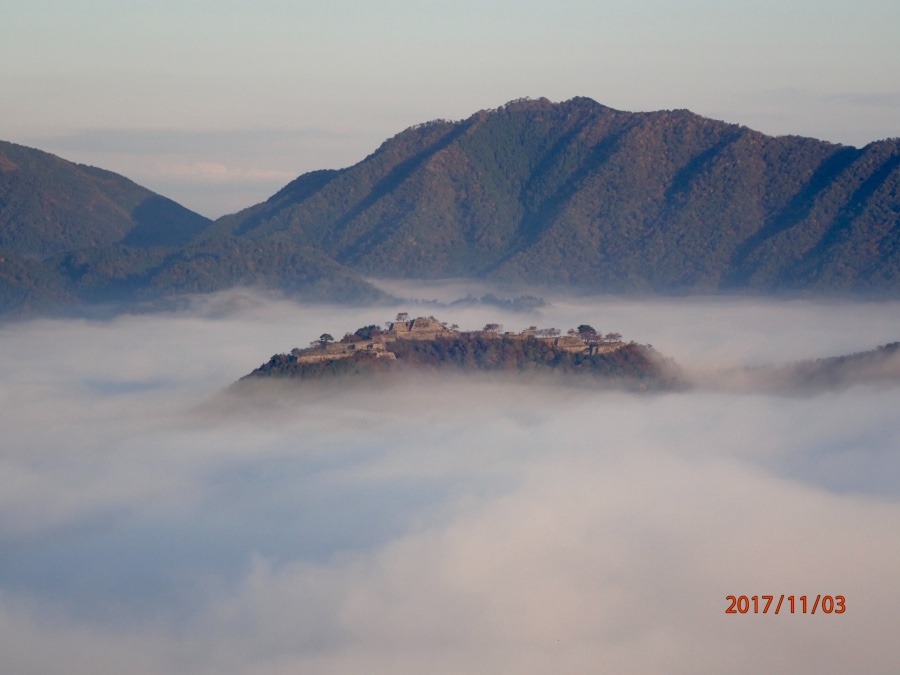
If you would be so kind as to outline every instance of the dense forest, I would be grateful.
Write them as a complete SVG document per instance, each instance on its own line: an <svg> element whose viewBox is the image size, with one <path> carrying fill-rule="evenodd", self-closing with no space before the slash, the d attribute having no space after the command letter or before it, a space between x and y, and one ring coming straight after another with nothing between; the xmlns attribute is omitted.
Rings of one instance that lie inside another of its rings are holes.
<svg viewBox="0 0 900 675"><path fill-rule="evenodd" d="M281 235L259 241L228 235L200 239L199 235L212 225L212 221L115 173L67 161L38 150L0 141L0 315L69 311L96 302L128 304L186 292L207 292L241 285L280 289L312 301L368 303L385 299L386 295L319 249Z"/></svg>
<svg viewBox="0 0 900 675"><path fill-rule="evenodd" d="M280 233L319 248L347 267L375 276L436 278L461 276L607 292L719 292L723 291L900 293L900 138L874 142L860 149L797 136L771 137L738 125L707 119L685 110L632 113L611 109L585 97L562 102L519 100L458 122L438 121L412 127L385 142L378 150L352 168L303 175L264 203L218 221L203 236L214 237L226 232L261 241Z"/></svg>
<svg viewBox="0 0 900 675"><path fill-rule="evenodd" d="M352 167L304 173L264 202L212 222L113 173L69 162L36 150L0 141L0 313L109 301L131 302L186 292L206 292L240 285L281 289L303 300L365 303L388 299L367 278L472 278L593 293L783 293L900 296L900 139L887 139L856 148L795 136L771 137L739 125L704 118L683 109L638 113L613 110L585 97L565 101L521 100L456 121L439 120L406 128Z"/></svg>

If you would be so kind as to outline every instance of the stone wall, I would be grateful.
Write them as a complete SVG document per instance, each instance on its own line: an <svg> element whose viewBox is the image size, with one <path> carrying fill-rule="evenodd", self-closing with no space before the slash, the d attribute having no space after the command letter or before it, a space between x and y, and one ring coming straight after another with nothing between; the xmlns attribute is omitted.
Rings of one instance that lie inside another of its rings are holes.
<svg viewBox="0 0 900 675"><path fill-rule="evenodd" d="M458 335L458 331L449 329L432 317L418 317L408 321L390 323L383 335L386 341L391 341L400 339L423 340L430 340L440 337L449 337Z"/></svg>
<svg viewBox="0 0 900 675"><path fill-rule="evenodd" d="M394 354L386 350L386 344L400 340L432 340L442 337L452 337L463 335L470 337L478 336L490 339L518 339L522 340L534 337L557 349L572 353L604 354L614 352L624 346L623 342L586 341L577 335L543 336L528 330L519 333L488 331L461 332L451 329L432 317L418 317L413 320L390 322L386 331L370 340L331 343L324 346L318 345L301 351L297 358L300 363L309 363L348 358L360 353L374 353L377 357L396 358Z"/></svg>

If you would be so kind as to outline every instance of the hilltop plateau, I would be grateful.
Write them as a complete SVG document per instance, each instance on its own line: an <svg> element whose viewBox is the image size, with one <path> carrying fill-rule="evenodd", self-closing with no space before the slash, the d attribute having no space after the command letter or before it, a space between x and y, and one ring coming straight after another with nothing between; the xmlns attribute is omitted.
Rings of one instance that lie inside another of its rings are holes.
<svg viewBox="0 0 900 675"><path fill-rule="evenodd" d="M503 331L499 324L491 323L478 330L466 331L430 316L413 318L403 312L385 326L367 325L345 334L339 341L327 332L304 348L296 347L289 352L277 354L244 377L236 385L269 380L323 382L404 372L554 374L567 380L637 390L677 390L690 388L803 395L861 385L900 385L900 343L893 342L868 351L846 355L750 368L724 369L701 373L686 371L648 345L624 341L619 333L599 334L591 325L582 324L563 333L559 329L531 326L520 332Z"/></svg>
<svg viewBox="0 0 900 675"><path fill-rule="evenodd" d="M584 324L563 334L557 328L538 329L535 325L521 332L503 332L500 324L486 324L482 330L465 331L431 317L410 318L405 314L401 314L384 329L376 325L362 327L337 341L327 332L305 349L295 348L288 353L273 355L268 361L243 378L242 382L263 378L293 378L301 380L321 380L340 376L422 371L540 373L556 373L568 376L590 376L608 383L642 389L672 387L678 385L674 367L648 346L624 342L618 333L600 334L590 325Z"/></svg>

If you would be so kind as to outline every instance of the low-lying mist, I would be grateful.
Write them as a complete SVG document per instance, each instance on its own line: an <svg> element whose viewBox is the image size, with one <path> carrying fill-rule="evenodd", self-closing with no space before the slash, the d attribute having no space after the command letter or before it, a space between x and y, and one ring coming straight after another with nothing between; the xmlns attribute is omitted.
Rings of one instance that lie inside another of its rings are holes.
<svg viewBox="0 0 900 675"><path fill-rule="evenodd" d="M297 673L892 672L900 658L896 640L900 547L900 387L895 380L790 395L734 385L720 373L861 351L900 339L900 304L721 299L552 298L537 312L517 313L484 306L313 307L237 291L193 299L176 311L103 320L37 320L0 327L0 639L4 671L36 673ZM277 352L392 318L399 311L435 316L469 330L497 321L507 329L586 324L653 346L704 385L689 391L642 394L504 377L410 375L390 381L328 386L269 382L238 395L221 391ZM846 613L726 615L726 595L845 595ZM394 283L392 293L450 301L466 294L461 285L410 289Z"/></svg>

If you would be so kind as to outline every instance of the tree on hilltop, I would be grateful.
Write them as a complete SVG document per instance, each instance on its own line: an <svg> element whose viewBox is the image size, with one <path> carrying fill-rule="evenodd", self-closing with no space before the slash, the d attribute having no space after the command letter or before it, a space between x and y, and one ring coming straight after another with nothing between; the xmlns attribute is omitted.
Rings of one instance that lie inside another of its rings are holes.
<svg viewBox="0 0 900 675"><path fill-rule="evenodd" d="M356 336L361 340L370 340L374 337L382 332L381 326L373 324L356 329L354 335Z"/></svg>

